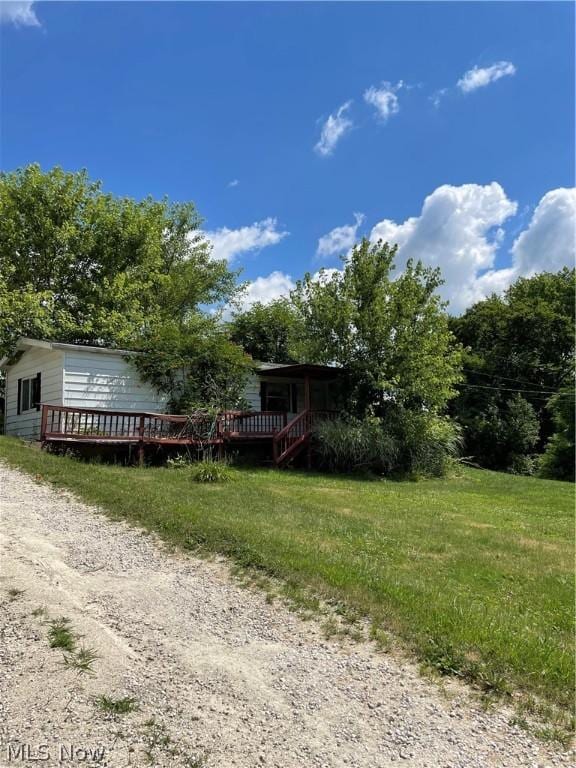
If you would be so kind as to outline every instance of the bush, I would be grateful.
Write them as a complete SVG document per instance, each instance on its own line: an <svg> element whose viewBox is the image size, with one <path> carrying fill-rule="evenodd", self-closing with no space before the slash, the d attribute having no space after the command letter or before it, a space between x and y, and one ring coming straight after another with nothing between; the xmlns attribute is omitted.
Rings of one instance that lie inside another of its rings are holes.
<svg viewBox="0 0 576 768"><path fill-rule="evenodd" d="M206 458L190 465L190 476L195 482L202 483L228 482L232 479L233 473L228 464L224 461L218 461L210 458Z"/></svg>
<svg viewBox="0 0 576 768"><path fill-rule="evenodd" d="M398 448L394 437L385 433L379 420L373 419L358 420L351 418L342 418L331 421L326 421L319 424L315 431L316 444L322 465L333 472L348 472L362 470L370 470L385 474L393 471L397 460Z"/></svg>
<svg viewBox="0 0 576 768"><path fill-rule="evenodd" d="M460 442L460 430L451 420L424 412L414 412L392 406L385 419L368 418L363 420L344 418L325 422L319 425L316 431L316 443L321 462L328 470L339 472L366 470L388 475L396 473L429 476L439 476L445 473L450 459L458 453Z"/></svg>
<svg viewBox="0 0 576 768"><path fill-rule="evenodd" d="M547 408L551 412L556 431L550 439L540 460L539 467L539 473L542 477L569 481L574 482L575 478L575 430L574 407L574 390L570 388L563 388L548 401Z"/></svg>
<svg viewBox="0 0 576 768"><path fill-rule="evenodd" d="M484 467L497 470L503 470L516 474L531 474L534 466L534 454L539 438L539 420L532 404L517 393L504 402L492 402L479 414L465 424L466 452L471 451L474 459Z"/></svg>
<svg viewBox="0 0 576 768"><path fill-rule="evenodd" d="M395 435L396 441L400 447L397 466L398 471L406 474L428 476L441 476L446 473L450 460L458 455L461 444L461 431L458 425L449 418L422 411L413 411L401 408L392 408L384 421L384 429Z"/></svg>
<svg viewBox="0 0 576 768"><path fill-rule="evenodd" d="M166 460L167 467L171 469L182 470L189 472L191 479L198 483L225 482L231 480L233 476L233 472L227 460L218 460L209 455L205 455L201 460L195 461L187 454L181 454Z"/></svg>

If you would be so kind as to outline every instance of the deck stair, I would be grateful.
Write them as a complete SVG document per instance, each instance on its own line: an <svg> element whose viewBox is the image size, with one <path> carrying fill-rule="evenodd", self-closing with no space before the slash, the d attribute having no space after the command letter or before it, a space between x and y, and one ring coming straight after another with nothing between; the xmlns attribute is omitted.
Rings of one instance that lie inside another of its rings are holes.
<svg viewBox="0 0 576 768"><path fill-rule="evenodd" d="M319 422L335 416L335 412L325 411L315 411L308 409L298 414L282 429L273 436L273 460L275 465L280 468L286 466L305 450L310 448L313 431Z"/></svg>

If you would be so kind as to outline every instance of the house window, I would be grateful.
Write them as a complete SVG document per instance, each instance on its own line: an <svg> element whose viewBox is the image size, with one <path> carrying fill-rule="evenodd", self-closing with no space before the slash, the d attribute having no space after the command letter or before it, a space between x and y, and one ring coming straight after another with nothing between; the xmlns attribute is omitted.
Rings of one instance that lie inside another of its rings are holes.
<svg viewBox="0 0 576 768"><path fill-rule="evenodd" d="M262 382L261 400L262 406L262 410L267 411L293 412L297 412L296 393L296 385L288 383L280 383Z"/></svg>
<svg viewBox="0 0 576 768"><path fill-rule="evenodd" d="M39 373L32 377L22 378L18 379L18 414L32 410L39 410L41 398L41 374Z"/></svg>

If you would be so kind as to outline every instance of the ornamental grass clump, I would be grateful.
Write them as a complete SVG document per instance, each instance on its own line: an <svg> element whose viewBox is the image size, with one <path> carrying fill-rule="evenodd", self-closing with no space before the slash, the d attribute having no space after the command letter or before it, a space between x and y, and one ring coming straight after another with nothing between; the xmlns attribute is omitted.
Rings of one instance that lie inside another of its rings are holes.
<svg viewBox="0 0 576 768"><path fill-rule="evenodd" d="M233 471L225 460L216 460L212 458L204 458L204 459L190 465L190 475L193 481L200 483L218 483L227 482L233 479Z"/></svg>

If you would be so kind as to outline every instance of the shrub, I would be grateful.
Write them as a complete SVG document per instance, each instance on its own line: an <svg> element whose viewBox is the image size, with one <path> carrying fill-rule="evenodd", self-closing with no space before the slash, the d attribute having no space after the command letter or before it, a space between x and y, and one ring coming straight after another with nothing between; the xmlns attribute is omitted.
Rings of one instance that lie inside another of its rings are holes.
<svg viewBox="0 0 576 768"><path fill-rule="evenodd" d="M575 430L574 407L574 390L568 387L561 390L548 401L547 408L551 413L556 431L550 439L540 460L539 469L540 476L547 478L571 481L575 481Z"/></svg>
<svg viewBox="0 0 576 768"><path fill-rule="evenodd" d="M428 476L439 476L445 473L450 459L458 453L460 442L460 429L450 419L425 412L415 412L392 406L385 419L369 418L362 420L343 418L319 424L315 434L318 452L322 463L329 470L339 472L366 470L388 475L395 473Z"/></svg>
<svg viewBox="0 0 576 768"><path fill-rule="evenodd" d="M483 466L490 469L500 469L517 474L531 474L534 466L533 455L539 439L539 421L533 405L517 393L504 402L492 402L465 425L467 451L471 449L475 459Z"/></svg>
<svg viewBox="0 0 576 768"><path fill-rule="evenodd" d="M415 411L393 407L384 421L384 429L393 434L399 446L397 469L402 473L426 476L440 476L445 474L451 459L458 455L461 444L461 432L459 426L449 418L423 411Z"/></svg>
<svg viewBox="0 0 576 768"><path fill-rule="evenodd" d="M206 483L225 482L230 481L233 477L233 473L227 462L215 460L211 458L206 458L190 465L190 473L191 477L195 482L202 483Z"/></svg>
<svg viewBox="0 0 576 768"><path fill-rule="evenodd" d="M182 454L169 458L166 463L168 468L189 472L191 478L196 482L202 483L217 482L225 482L233 478L233 473L227 460L221 459L216 459L211 455L206 452L202 459L196 461L188 454Z"/></svg>
<svg viewBox="0 0 576 768"><path fill-rule="evenodd" d="M384 431L378 419L359 420L351 418L342 418L331 421L326 421L319 424L315 431L316 445L321 462L327 469L337 472L346 472L362 470L371 470L386 474L393 471L397 461L398 447L395 438Z"/></svg>

